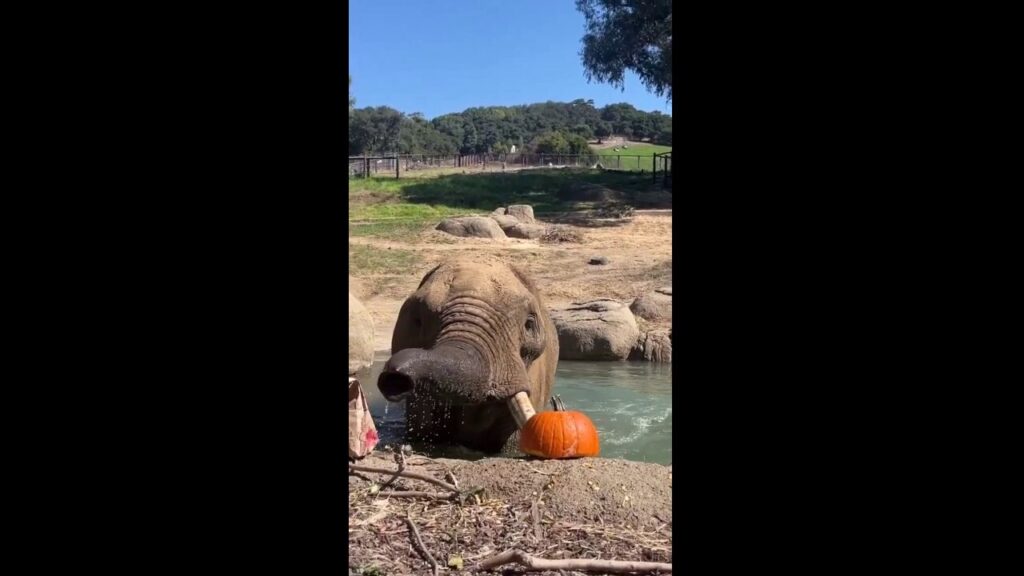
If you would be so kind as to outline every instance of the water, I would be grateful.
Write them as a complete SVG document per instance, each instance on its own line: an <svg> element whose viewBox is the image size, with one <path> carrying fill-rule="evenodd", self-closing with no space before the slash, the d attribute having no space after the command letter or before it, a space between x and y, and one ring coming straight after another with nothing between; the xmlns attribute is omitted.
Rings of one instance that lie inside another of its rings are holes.
<svg viewBox="0 0 1024 576"><path fill-rule="evenodd" d="M642 362L585 362L559 361L553 393L560 396L568 409L582 411L591 418L599 432L601 456L667 464L672 463L671 365ZM372 366L357 375L368 398L368 402L383 445L400 441L404 430L404 403L388 403L376 387L377 378L390 354L378 353Z"/></svg>

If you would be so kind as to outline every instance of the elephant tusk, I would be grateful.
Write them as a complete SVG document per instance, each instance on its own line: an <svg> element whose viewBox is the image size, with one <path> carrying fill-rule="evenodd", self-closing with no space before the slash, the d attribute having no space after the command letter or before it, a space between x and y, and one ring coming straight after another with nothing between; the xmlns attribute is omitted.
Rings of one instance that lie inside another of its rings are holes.
<svg viewBox="0 0 1024 576"><path fill-rule="evenodd" d="M525 425L536 413L527 393L525 392L519 392L508 400L508 406L516 422L517 428L522 429Z"/></svg>

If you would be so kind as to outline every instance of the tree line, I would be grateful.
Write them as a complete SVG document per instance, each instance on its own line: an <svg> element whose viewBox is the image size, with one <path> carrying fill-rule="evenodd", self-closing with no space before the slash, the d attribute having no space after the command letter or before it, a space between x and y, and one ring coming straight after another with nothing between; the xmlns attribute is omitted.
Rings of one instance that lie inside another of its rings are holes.
<svg viewBox="0 0 1024 576"><path fill-rule="evenodd" d="M510 152L514 145L517 151L553 153L586 153L589 140L606 138L613 135L665 145L672 144L671 116L657 112L644 112L627 103L618 103L596 108L592 100L577 99L571 102L548 102L516 106L477 107L427 120L420 113L406 114L387 106L356 108L350 97L349 132L349 155L385 153L443 155Z"/></svg>

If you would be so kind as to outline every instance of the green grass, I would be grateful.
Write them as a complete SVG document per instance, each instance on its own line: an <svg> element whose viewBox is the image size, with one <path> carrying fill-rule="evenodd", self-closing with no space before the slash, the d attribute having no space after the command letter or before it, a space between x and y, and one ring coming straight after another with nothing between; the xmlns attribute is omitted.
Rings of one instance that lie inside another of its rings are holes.
<svg viewBox="0 0 1024 576"><path fill-rule="evenodd" d="M498 207L514 204L530 204L537 215L571 211L593 207L580 199L587 197L579 191L598 185L614 191L620 201L643 205L644 199L655 187L650 176L637 173L578 169L557 169L553 170L534 170L515 173L451 174L425 177L381 178L349 180L350 235L413 243L421 233L434 227L444 217L468 214L486 214Z"/></svg>
<svg viewBox="0 0 1024 576"><path fill-rule="evenodd" d="M349 244L349 265L352 270L358 270L360 276L385 273L391 273L397 270L404 270L408 269L417 262L418 258L416 254L410 251L395 249L386 249L356 244Z"/></svg>
<svg viewBox="0 0 1024 576"><path fill-rule="evenodd" d="M642 169L648 172L653 171L653 154L672 151L671 147L655 145L637 145L624 149L620 147L619 152L615 152L613 148L597 150L597 153L602 156L610 156L612 157L621 156L621 167L614 158L610 158L602 162L606 168L638 171ZM635 156L646 156L652 158L638 158Z"/></svg>
<svg viewBox="0 0 1024 576"><path fill-rule="evenodd" d="M433 227L437 222L418 220L401 220L366 222L350 222L349 233L351 237L371 237L389 241L408 242L413 241L423 232Z"/></svg>

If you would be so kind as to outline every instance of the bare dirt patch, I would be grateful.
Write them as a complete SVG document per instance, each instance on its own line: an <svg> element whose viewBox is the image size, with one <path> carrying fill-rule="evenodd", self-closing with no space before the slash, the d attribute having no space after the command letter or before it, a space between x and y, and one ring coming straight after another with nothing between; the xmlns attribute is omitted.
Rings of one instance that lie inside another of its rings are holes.
<svg viewBox="0 0 1024 576"><path fill-rule="evenodd" d="M505 550L519 548L530 554L551 559L572 558L672 562L672 466L611 459L547 460L492 458L475 461L437 459L415 456L407 458L406 470L444 480L449 472L462 489L483 488L476 496L459 501L410 497L389 497L379 488L390 476L369 473L350 476L349 499L350 570L357 574L378 570L383 574L429 573L430 566L413 547L407 519L416 526L424 547L447 573L449 561L461 560L465 568ZM438 492L437 486L416 479L398 478L389 489L400 491ZM397 468L389 454L378 452L358 464L392 470ZM521 573L521 569L508 567L507 573Z"/></svg>
<svg viewBox="0 0 1024 576"><path fill-rule="evenodd" d="M569 221L558 225L580 241L548 243L539 240L459 238L434 230L429 230L410 237L405 241L393 241L370 237L351 237L348 243L378 251L384 261L401 263L400 267L377 266L351 269L350 273L361 280L369 293L363 302L375 322L376 350L388 350L398 312L404 299L413 292L425 273L441 261L461 251L488 252L526 270L536 282L550 306L559 306L584 299L613 298L627 304L644 292L672 284L671 249L672 219L671 210L636 210L631 217L612 221L609 225L594 226L593 221ZM590 259L606 257L609 264L599 266L589 265ZM411 257L395 258L389 257L389 251ZM540 223L550 223L540 216Z"/></svg>

